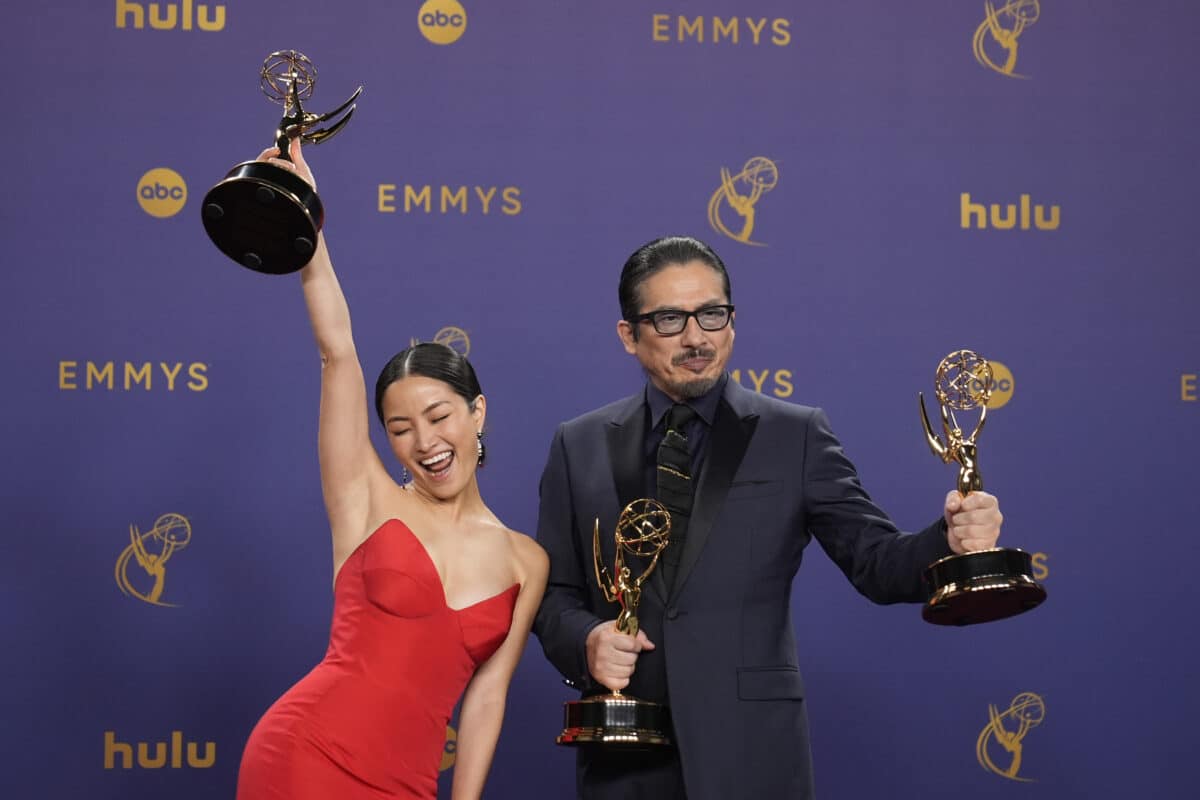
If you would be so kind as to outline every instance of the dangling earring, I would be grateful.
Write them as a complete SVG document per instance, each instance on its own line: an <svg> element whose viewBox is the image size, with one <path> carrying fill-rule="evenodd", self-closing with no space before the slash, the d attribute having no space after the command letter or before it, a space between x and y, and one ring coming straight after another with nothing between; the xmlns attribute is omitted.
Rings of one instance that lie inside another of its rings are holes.
<svg viewBox="0 0 1200 800"><path fill-rule="evenodd" d="M406 488L410 482L411 478L410 474L405 466L401 465L401 479L400 483L402 488Z"/></svg>
<svg viewBox="0 0 1200 800"><path fill-rule="evenodd" d="M483 434L482 431L477 431L477 466L482 468L485 464L486 458L486 447L482 441Z"/></svg>

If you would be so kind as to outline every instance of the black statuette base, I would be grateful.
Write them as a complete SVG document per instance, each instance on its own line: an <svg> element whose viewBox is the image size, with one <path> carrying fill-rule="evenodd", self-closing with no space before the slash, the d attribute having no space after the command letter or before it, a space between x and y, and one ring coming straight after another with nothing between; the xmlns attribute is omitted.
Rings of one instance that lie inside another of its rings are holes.
<svg viewBox="0 0 1200 800"><path fill-rule="evenodd" d="M923 573L931 594L922 611L923 620L935 624L960 626L989 622L1023 613L1040 605L1046 598L1046 590L1032 576L1032 560L1030 554L1016 548L995 548L987 550L946 557L929 566Z"/></svg>
<svg viewBox="0 0 1200 800"><path fill-rule="evenodd" d="M562 745L595 745L634 748L666 746L671 744L669 733L671 727L669 709L662 704L640 700L624 695L610 694L564 703L565 728L555 741Z"/></svg>
<svg viewBox="0 0 1200 800"><path fill-rule="evenodd" d="M323 206L310 185L294 173L265 162L247 162L237 166L207 193L201 205L203 223L208 236L220 250L236 262L252 270L273 274L296 272L311 260L324 218Z"/></svg>

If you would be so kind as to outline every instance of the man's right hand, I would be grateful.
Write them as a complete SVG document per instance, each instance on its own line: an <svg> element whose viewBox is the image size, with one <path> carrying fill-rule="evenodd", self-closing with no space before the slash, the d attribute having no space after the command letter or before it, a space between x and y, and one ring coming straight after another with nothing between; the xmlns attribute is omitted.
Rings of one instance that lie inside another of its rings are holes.
<svg viewBox="0 0 1200 800"><path fill-rule="evenodd" d="M589 671L593 679L613 691L624 689L629 683L636 666L638 654L643 650L652 650L656 647L648 638L643 630L639 630L636 636L632 636L618 632L615 627L615 622L610 621L597 626L589 632L586 642L587 659Z"/></svg>

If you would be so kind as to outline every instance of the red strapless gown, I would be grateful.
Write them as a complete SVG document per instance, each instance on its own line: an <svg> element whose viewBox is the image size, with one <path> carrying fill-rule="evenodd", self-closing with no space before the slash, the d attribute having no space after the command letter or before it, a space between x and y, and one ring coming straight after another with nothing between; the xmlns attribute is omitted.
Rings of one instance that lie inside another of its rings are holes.
<svg viewBox="0 0 1200 800"><path fill-rule="evenodd" d="M330 643L324 660L268 709L251 734L240 765L237 800L353 800L357 798L436 798L438 773L451 711L475 670L494 653L508 634L519 585L459 611L448 607L437 570L420 541L401 521L392 519L385 523L356 549L336 575Z"/></svg>

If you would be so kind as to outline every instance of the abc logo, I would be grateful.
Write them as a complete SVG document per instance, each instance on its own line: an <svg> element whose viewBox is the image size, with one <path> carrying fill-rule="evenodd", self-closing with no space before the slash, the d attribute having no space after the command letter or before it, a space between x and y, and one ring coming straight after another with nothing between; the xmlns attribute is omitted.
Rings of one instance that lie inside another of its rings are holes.
<svg viewBox="0 0 1200 800"><path fill-rule="evenodd" d="M467 23L466 12L458 0L427 0L418 11L418 23L421 33L429 41L438 45L444 45L456 42L464 34Z"/></svg>
<svg viewBox="0 0 1200 800"><path fill-rule="evenodd" d="M447 725L443 754L439 766L439 771L444 771L451 768L454 764L456 759L457 741L457 731L452 727Z"/></svg>
<svg viewBox="0 0 1200 800"><path fill-rule="evenodd" d="M1011 400L1014 390L1014 379L1010 370L1003 364L997 361L989 360L992 371L992 377L991 386L992 392L987 405L988 409L993 410L1004 406ZM978 379L972 381L971 392L976 395L981 392L983 388Z"/></svg>
<svg viewBox="0 0 1200 800"><path fill-rule="evenodd" d="M187 189L185 181L178 173L168 168L155 168L144 174L138 182L137 197L139 204L147 214L160 218L170 217L178 213L185 205L187 198Z"/></svg>

